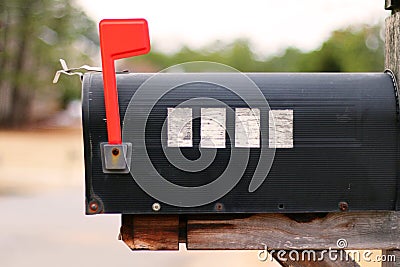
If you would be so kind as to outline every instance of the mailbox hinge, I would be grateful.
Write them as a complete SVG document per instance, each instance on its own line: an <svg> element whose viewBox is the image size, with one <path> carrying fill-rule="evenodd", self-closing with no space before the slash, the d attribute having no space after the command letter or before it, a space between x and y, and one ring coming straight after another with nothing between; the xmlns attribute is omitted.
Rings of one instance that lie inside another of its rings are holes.
<svg viewBox="0 0 400 267"><path fill-rule="evenodd" d="M105 142L100 144L101 156L103 172L106 173L129 173L130 171L131 160L132 150L132 143L112 144Z"/></svg>
<svg viewBox="0 0 400 267"><path fill-rule="evenodd" d="M384 72L390 76L392 80L393 84L395 97L396 105L396 113L398 122L400 120L399 115L400 117L400 108L399 93L397 81L396 77L393 72L392 70L388 69L387 68Z"/></svg>

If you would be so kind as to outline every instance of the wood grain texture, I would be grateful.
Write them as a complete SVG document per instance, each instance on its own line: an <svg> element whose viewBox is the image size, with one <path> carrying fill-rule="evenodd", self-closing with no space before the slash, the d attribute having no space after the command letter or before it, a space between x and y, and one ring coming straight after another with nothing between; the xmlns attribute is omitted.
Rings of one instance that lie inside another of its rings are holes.
<svg viewBox="0 0 400 267"><path fill-rule="evenodd" d="M208 219L196 218L188 218L187 225L187 249L262 249L265 243L269 249L282 249L286 250L293 249L309 249L322 250L330 247L335 248L337 240L343 238L347 240L348 249L400 249L400 223L399 212L344 212L342 213L329 213L325 217L315 218L307 222L290 218L282 214L257 214L247 218L212 218Z"/></svg>
<svg viewBox="0 0 400 267"><path fill-rule="evenodd" d="M125 242L126 245L133 250L179 250L179 215L122 215L122 225L120 231L120 239Z"/></svg>
<svg viewBox="0 0 400 267"><path fill-rule="evenodd" d="M400 12L398 12L386 18L385 22L386 26L385 31L385 68L392 70L398 80L400 76Z"/></svg>

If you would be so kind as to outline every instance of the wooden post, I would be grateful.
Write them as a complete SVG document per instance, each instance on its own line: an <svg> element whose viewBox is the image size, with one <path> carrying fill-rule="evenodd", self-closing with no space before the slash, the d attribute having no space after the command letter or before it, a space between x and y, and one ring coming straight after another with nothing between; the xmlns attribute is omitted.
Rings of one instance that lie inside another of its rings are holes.
<svg viewBox="0 0 400 267"><path fill-rule="evenodd" d="M398 80L400 76L400 12L395 12L385 20L386 27L385 34L385 68L392 70Z"/></svg>

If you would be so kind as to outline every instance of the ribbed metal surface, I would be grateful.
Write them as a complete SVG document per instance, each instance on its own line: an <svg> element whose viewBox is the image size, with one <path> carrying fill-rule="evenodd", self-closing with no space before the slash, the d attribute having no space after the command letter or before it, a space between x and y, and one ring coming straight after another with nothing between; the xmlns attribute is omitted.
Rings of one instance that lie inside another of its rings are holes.
<svg viewBox="0 0 400 267"><path fill-rule="evenodd" d="M293 133L294 147L290 149L277 149L271 170L263 184L253 193L247 192L252 175L258 163L260 149L252 148L249 163L245 173L235 188L218 201L196 208L180 208L161 203L160 213L213 213L216 202L223 203L223 212L257 213L262 212L327 212L339 210L339 202L347 202L350 210L396 210L399 155L399 125L393 84L389 75L384 73L324 74L260 74L246 74L261 90L272 109L292 109L294 118ZM106 213L153 213L151 206L156 201L139 188L130 174L104 174L102 170L99 143L107 141L102 76L97 73L84 75L83 92L83 114L86 178L86 194L88 202L94 197L101 199ZM176 184L187 186L195 186L209 183L223 172L227 164L231 147L229 138L225 148L219 149L215 160L206 170L196 173L188 173L171 166L162 151L160 137L162 124L166 117L167 109L194 97L209 97L217 99L234 108L246 106L241 99L224 88L204 83L191 83L179 87L164 96L151 113L146 132L147 147L154 166L167 179ZM131 98L137 89L151 74L117 74L121 122ZM200 120L193 120L193 148L180 148L187 158L197 158L200 139ZM201 75L221 75L230 80L234 74L162 74L164 79L173 79L178 75L193 75L194 80L199 80ZM226 128L234 127L234 114L227 112ZM200 113L200 106L193 106L193 113ZM261 119L269 115L261 113Z"/></svg>

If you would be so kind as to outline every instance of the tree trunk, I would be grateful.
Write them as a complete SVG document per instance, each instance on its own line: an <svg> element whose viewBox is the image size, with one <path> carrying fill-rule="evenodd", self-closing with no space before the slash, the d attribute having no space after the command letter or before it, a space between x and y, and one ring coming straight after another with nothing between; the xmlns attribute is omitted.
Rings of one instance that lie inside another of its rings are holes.
<svg viewBox="0 0 400 267"><path fill-rule="evenodd" d="M29 111L31 104L31 94L23 81L24 77L24 67L26 58L28 54L28 47L27 45L29 36L31 35L30 28L31 19L30 16L31 9L35 1L27 1L24 8L19 8L18 13L19 21L17 25L18 29L17 30L18 34L17 38L18 50L14 50L15 54L15 63L13 71L14 79L12 80L11 91L11 111L7 117L6 121L7 125L13 127L13 128L23 126L21 125L29 119Z"/></svg>

